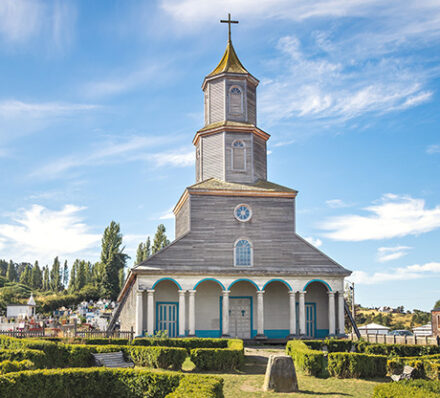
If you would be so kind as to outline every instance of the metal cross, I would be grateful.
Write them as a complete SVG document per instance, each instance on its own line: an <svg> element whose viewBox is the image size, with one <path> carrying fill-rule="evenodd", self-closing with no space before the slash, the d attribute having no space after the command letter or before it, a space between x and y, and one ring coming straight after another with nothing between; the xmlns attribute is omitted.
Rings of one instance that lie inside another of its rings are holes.
<svg viewBox="0 0 440 398"><path fill-rule="evenodd" d="M231 24L238 24L239 22L240 21L235 21L231 20L231 15L232 14L228 13L228 20L220 20L221 23L228 23L228 37L230 42L231 40Z"/></svg>

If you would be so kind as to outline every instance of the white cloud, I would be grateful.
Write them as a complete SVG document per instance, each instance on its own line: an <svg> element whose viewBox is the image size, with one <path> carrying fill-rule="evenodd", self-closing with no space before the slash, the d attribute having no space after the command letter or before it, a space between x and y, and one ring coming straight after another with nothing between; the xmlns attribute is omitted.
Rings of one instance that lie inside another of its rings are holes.
<svg viewBox="0 0 440 398"><path fill-rule="evenodd" d="M169 209L160 216L159 219L162 220L174 219L175 216L174 215L173 208L175 207L173 207Z"/></svg>
<svg viewBox="0 0 440 398"><path fill-rule="evenodd" d="M52 261L55 256L72 259L81 256L85 251L98 247L101 235L90 232L90 228L84 223L80 213L86 208L73 205L66 205L60 210L52 210L35 204L27 209L19 209L15 214L11 215L8 223L0 224L0 240L3 246L3 255L16 261L33 261L38 260L44 263Z"/></svg>
<svg viewBox="0 0 440 398"><path fill-rule="evenodd" d="M337 217L330 218L321 225L321 228L330 232L324 233L328 238L341 241L358 241L387 239L412 235L417 235L431 231L440 227L440 205L431 209L425 208L425 200L410 197L391 194L385 194L377 203L364 209L370 214L366 215L355 215L351 214Z"/></svg>
<svg viewBox="0 0 440 398"><path fill-rule="evenodd" d="M165 166L184 167L193 166L195 161L194 149L190 149L183 148L178 151L164 152L153 154L150 156L155 165L160 167Z"/></svg>
<svg viewBox="0 0 440 398"><path fill-rule="evenodd" d="M322 241L318 238L308 237L304 237L304 239L314 246L317 247L323 246L322 245Z"/></svg>
<svg viewBox="0 0 440 398"><path fill-rule="evenodd" d="M325 202L328 207L333 208L341 208L350 207L351 205L344 202L343 200L339 199L331 199L333 200L328 200Z"/></svg>
<svg viewBox="0 0 440 398"><path fill-rule="evenodd" d="M430 154L435 154L440 153L440 145L430 145L426 150L427 153Z"/></svg>
<svg viewBox="0 0 440 398"><path fill-rule="evenodd" d="M382 247L378 248L377 253L378 261L381 262L385 262L395 260L407 255L409 250L413 249L412 248L408 246L395 246L393 247Z"/></svg>
<svg viewBox="0 0 440 398"><path fill-rule="evenodd" d="M440 273L440 262L432 262L421 265L418 264L405 267L392 269L390 272L376 272L372 274L362 271L354 271L350 277L350 279L357 284L362 284L369 285L382 283L390 281L405 280L411 280L425 278L431 278L433 277L438 278Z"/></svg>

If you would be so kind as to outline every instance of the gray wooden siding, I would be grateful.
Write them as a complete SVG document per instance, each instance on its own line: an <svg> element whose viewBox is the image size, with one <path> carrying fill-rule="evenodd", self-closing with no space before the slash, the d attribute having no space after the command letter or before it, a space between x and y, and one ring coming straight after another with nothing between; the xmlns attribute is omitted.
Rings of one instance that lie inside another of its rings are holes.
<svg viewBox="0 0 440 398"><path fill-rule="evenodd" d="M247 88L247 115L248 123L254 124L255 125L257 124L256 105L256 87L255 87L248 83Z"/></svg>
<svg viewBox="0 0 440 398"><path fill-rule="evenodd" d="M226 132L225 135L225 181L251 183L255 181L253 174L253 156L252 133L230 133ZM233 170L232 165L232 143L236 140L242 140L245 145L245 151L246 167L244 171Z"/></svg>
<svg viewBox="0 0 440 398"><path fill-rule="evenodd" d="M223 133L216 134L210 135L201 138L202 150L202 175L201 177L203 181L209 178L215 178L223 180L224 178L224 150Z"/></svg>
<svg viewBox="0 0 440 398"><path fill-rule="evenodd" d="M120 330L127 331L131 329L131 327L135 328L136 301L135 292L135 285L133 285L128 292L128 296L120 313L119 317L120 325Z"/></svg>
<svg viewBox="0 0 440 398"><path fill-rule="evenodd" d="M254 270L267 273L275 273L279 272L297 274L327 274L342 275L347 274L346 270L312 246L306 242L295 233L294 199L288 198L279 198L206 196L191 195L191 232L181 238L166 249L148 260L144 265L149 266L174 269L178 267L181 271L214 270L223 271L240 269L233 266L233 250L235 241L240 238L247 238L252 242L254 253L254 267L242 267L243 272L250 272ZM236 206L242 203L248 204L251 208L253 214L250 221L243 223L235 219L233 212Z"/></svg>
<svg viewBox="0 0 440 398"><path fill-rule="evenodd" d="M209 110L209 123L207 124L214 123L224 121L225 107L224 79L220 79L208 83L208 100L209 102L208 106Z"/></svg>
<svg viewBox="0 0 440 398"><path fill-rule="evenodd" d="M246 84L245 80L233 80L227 79L226 82L226 120L232 121L243 122L247 122L247 105ZM237 86L241 89L243 97L242 98L243 106L241 114L232 114L229 112L230 94L229 94L231 86Z"/></svg>
<svg viewBox="0 0 440 398"><path fill-rule="evenodd" d="M188 198L179 210L180 211L176 214L175 221L175 238L177 239L186 233L190 230L190 198Z"/></svg>
<svg viewBox="0 0 440 398"><path fill-rule="evenodd" d="M267 180L267 152L266 141L261 138L255 135L253 140L254 158L254 175L255 179L260 179Z"/></svg>

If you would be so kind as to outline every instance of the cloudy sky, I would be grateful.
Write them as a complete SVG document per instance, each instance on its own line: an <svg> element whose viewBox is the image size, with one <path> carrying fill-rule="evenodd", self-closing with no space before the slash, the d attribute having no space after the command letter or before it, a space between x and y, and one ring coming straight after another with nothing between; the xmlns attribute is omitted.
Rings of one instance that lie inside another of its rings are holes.
<svg viewBox="0 0 440 398"><path fill-rule="evenodd" d="M98 259L101 233L111 220L120 221L127 252L133 256L137 244L163 222L172 238L175 224L170 212L185 187L194 182L192 137L203 124L203 100L200 86L204 76L216 66L226 46L227 27L217 22L229 12L241 22L233 27L233 42L242 62L260 81L258 96L258 125L272 135L269 144L269 180L300 190L297 202L297 231L354 273L349 279L357 284L357 300L364 305L388 305L429 310L440 295L440 3L433 0L382 1L376 0L246 0L72 1L4 0L0 1L0 258L46 263L54 257Z"/></svg>

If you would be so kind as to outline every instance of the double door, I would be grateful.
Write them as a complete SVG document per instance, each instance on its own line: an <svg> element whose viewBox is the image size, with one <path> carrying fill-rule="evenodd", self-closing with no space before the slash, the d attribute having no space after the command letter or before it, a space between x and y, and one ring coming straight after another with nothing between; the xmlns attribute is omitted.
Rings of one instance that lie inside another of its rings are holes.
<svg viewBox="0 0 440 398"><path fill-rule="evenodd" d="M231 337L245 339L251 339L251 298L237 298L231 297L229 303L229 333Z"/></svg>
<svg viewBox="0 0 440 398"><path fill-rule="evenodd" d="M157 331L166 331L169 338L170 337L177 337L178 329L178 314L177 303L157 303Z"/></svg>
<svg viewBox="0 0 440 398"><path fill-rule="evenodd" d="M305 332L305 336L309 338L315 337L316 333L316 303L305 303L305 325L306 327ZM299 332L299 303L296 303L296 309L297 313L296 322L296 328L298 334Z"/></svg>

